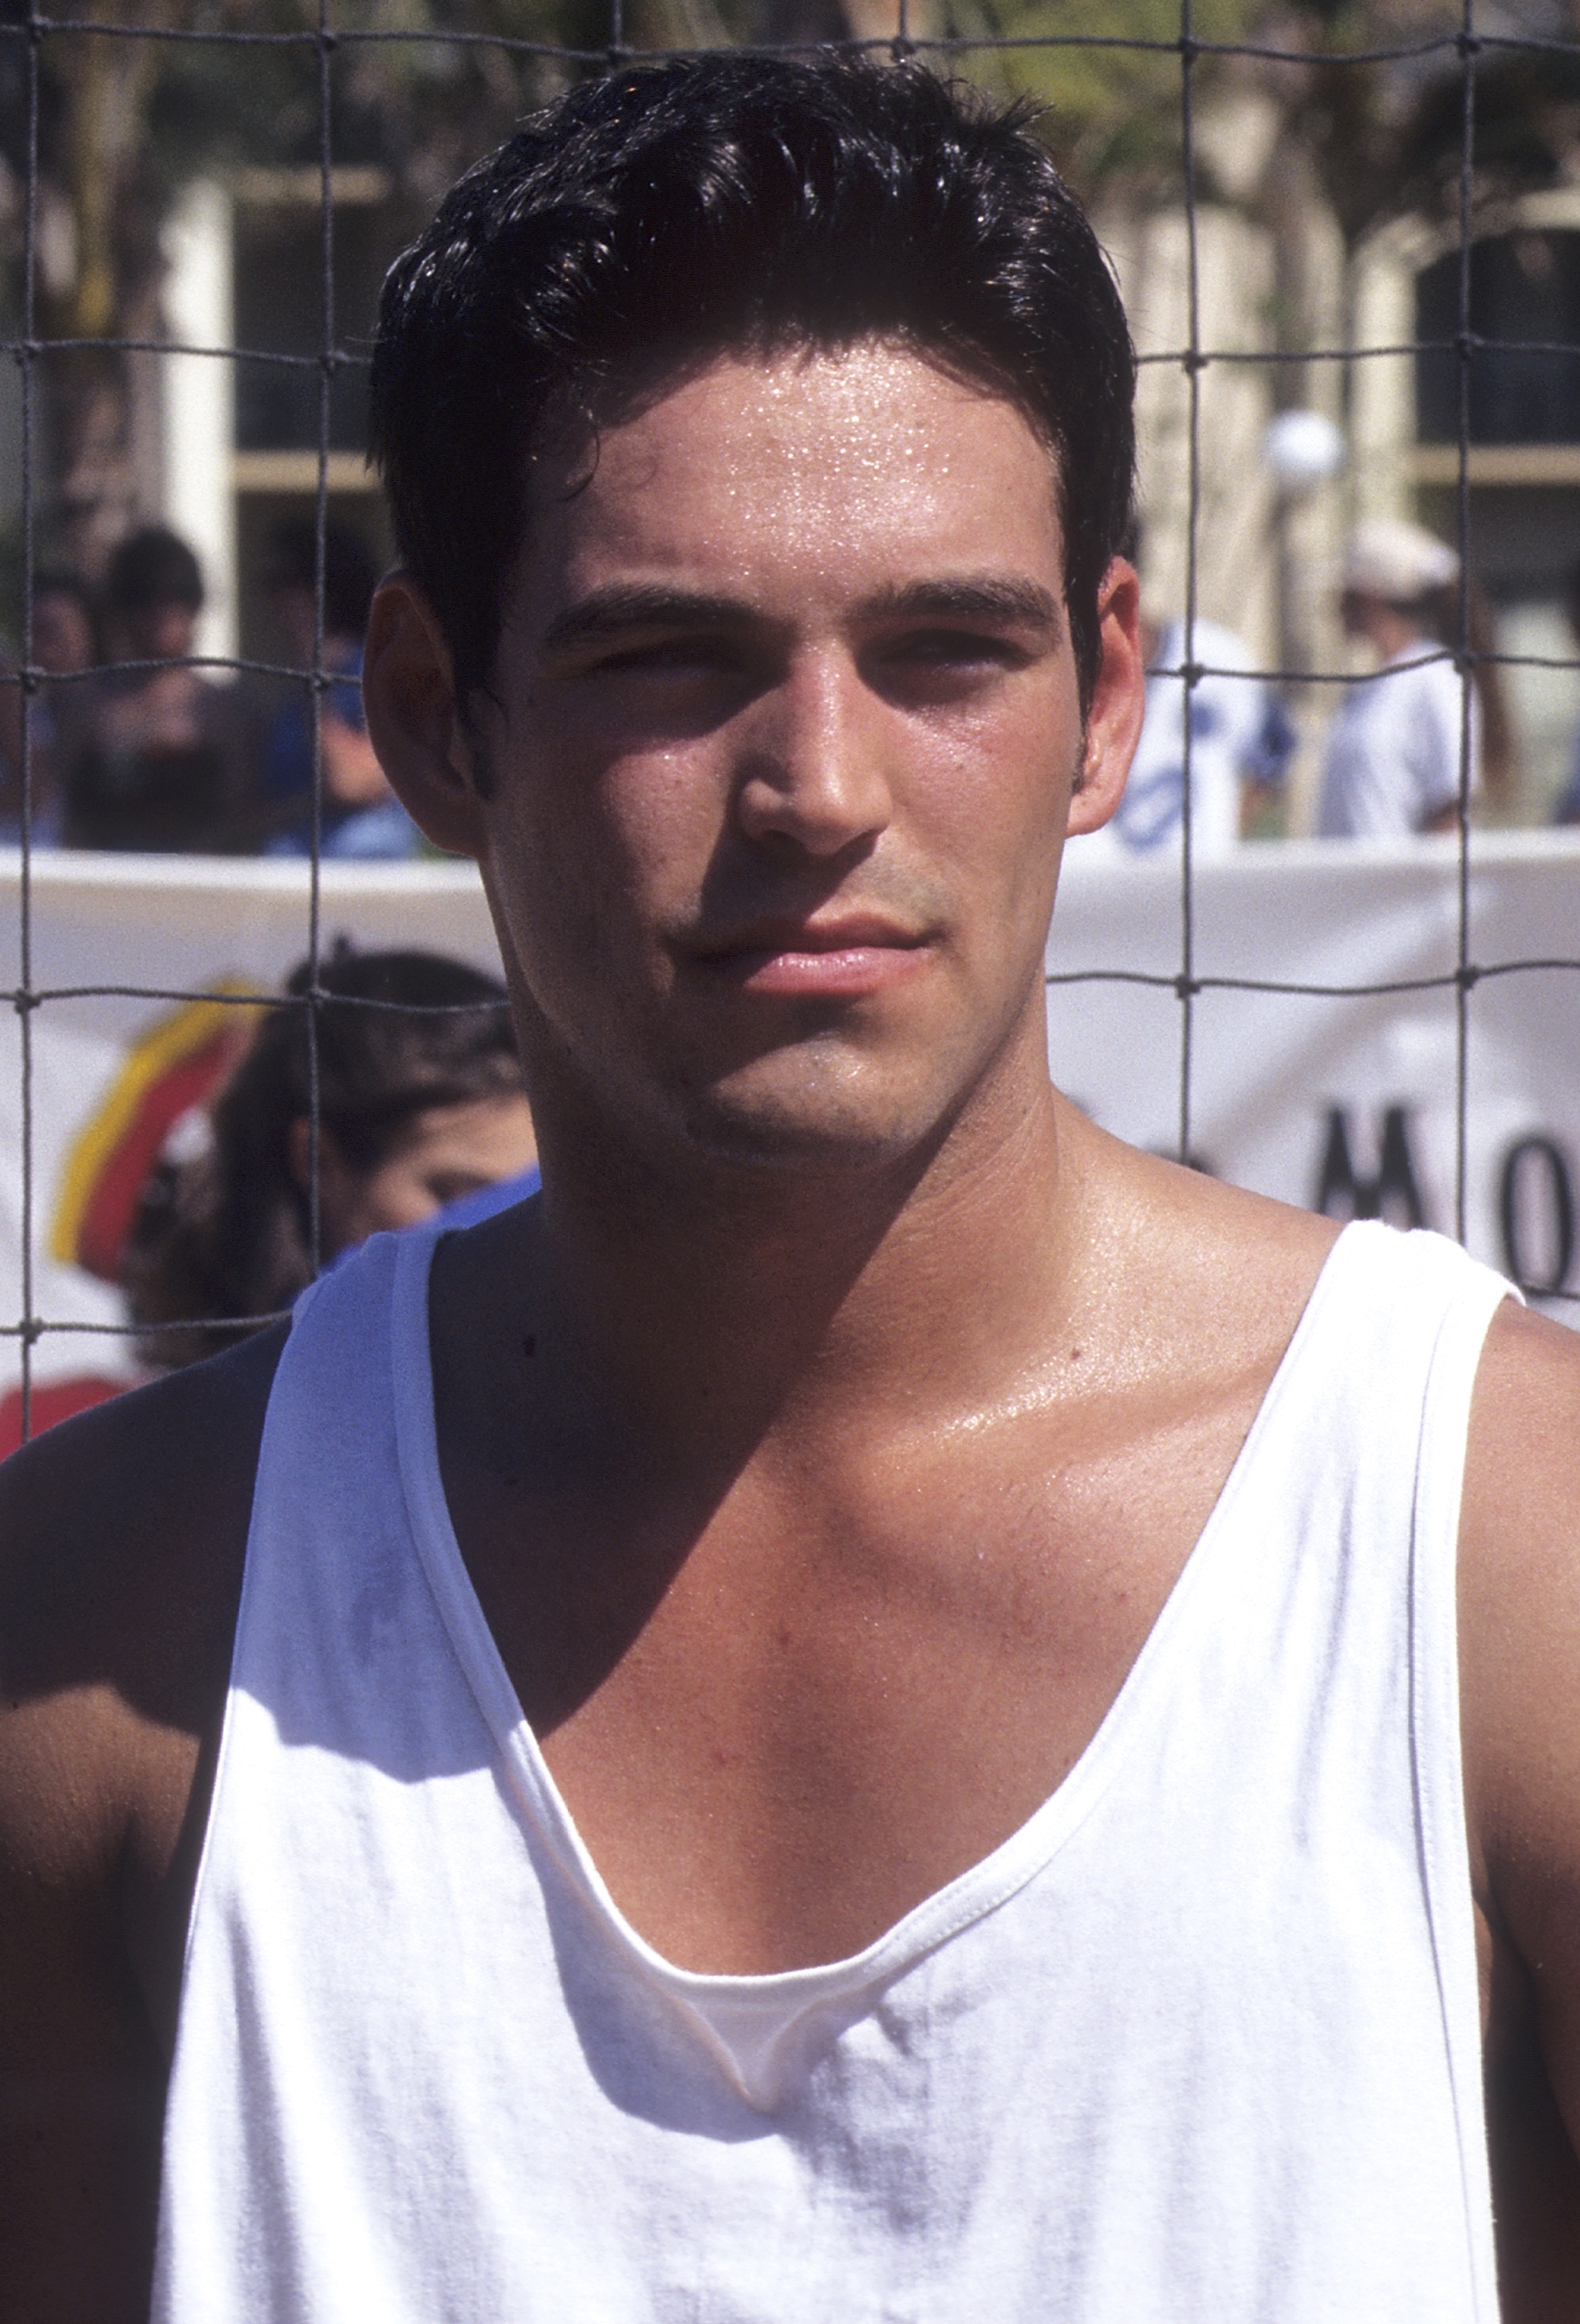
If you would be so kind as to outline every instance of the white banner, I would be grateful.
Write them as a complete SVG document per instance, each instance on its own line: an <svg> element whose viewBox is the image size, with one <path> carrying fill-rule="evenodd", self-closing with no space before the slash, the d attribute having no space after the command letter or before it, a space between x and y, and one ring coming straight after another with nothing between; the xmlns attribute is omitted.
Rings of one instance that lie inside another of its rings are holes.
<svg viewBox="0 0 1580 2324"><path fill-rule="evenodd" d="M30 985L45 997L31 1011L32 1313L47 1325L33 1350L37 1382L131 1370L111 1273L138 1183L171 1123L221 1069L238 1012L178 996L275 988L308 947L308 875L300 863L55 854L33 861ZM1456 1229L1457 1007L1452 987L1316 997L1210 987L1190 1005L1190 1143L1194 1158L1226 1178L1290 1201ZM1580 833L1477 835L1469 884L1469 957L1484 973L1468 992L1465 1236L1474 1253L1539 1285L1580 1289L1580 972L1507 964L1580 956ZM1347 988L1453 977L1458 964L1458 862L1450 841L1382 846L1327 842L1253 844L1197 873L1192 932L1194 976ZM1177 867L1084 853L1070 846L1049 955L1049 1025L1054 1078L1107 1129L1160 1152L1178 1150L1184 1010L1171 982L1182 971L1183 916ZM416 945L499 967L480 886L469 865L325 866L320 944L345 933L364 948ZM24 1315L23 1019L12 1012L0 1039L0 1323ZM0 853L7 983L23 984L19 864ZM0 1392L20 1373L19 1338L0 1338ZM126 999L101 988L131 985L173 996ZM1554 1299L1550 1312L1580 1323L1580 1305Z"/></svg>
<svg viewBox="0 0 1580 2324"><path fill-rule="evenodd" d="M1196 979L1351 989L1318 996L1213 988L1196 992L1190 1010L1190 1148L1193 1158L1226 1179L1295 1204L1456 1231L1458 1000L1455 984L1364 993L1354 987L1413 987L1455 978L1459 964L1459 855L1455 841L1443 840L1251 844L1195 875L1191 969ZM1474 834L1468 886L1468 964L1482 971L1465 1004L1465 1240L1474 1254L1533 1285L1580 1289L1580 969L1513 967L1515 962L1580 960L1580 831ZM1104 1126L1139 1146L1179 1152L1184 1007L1171 985L1052 981L1047 997L1052 1077ZM1079 839L1070 848L1046 962L1052 978L1112 969L1171 980L1182 973L1183 911L1177 864L1083 860ZM1580 1305L1553 1298L1547 1311L1580 1324Z"/></svg>

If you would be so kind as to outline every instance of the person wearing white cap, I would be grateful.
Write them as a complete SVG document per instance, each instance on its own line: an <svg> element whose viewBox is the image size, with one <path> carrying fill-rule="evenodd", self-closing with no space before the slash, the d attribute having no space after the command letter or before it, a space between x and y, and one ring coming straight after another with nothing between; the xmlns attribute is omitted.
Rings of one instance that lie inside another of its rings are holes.
<svg viewBox="0 0 1580 2324"><path fill-rule="evenodd" d="M1352 684L1332 724L1326 757L1318 826L1322 836L1382 837L1454 829L1457 820L1465 729L1463 678L1442 654L1441 634L1461 570L1457 556L1437 537L1410 522L1381 519L1364 523L1351 536L1341 572L1341 613L1346 635L1369 641L1382 666L1379 674ZM1473 696L1468 732L1472 790L1480 783L1480 710Z"/></svg>

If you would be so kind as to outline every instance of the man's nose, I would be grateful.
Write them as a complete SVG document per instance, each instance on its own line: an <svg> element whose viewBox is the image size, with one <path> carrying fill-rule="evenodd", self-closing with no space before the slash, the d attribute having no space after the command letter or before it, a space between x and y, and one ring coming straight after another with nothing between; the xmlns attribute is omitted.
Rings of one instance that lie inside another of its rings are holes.
<svg viewBox="0 0 1580 2324"><path fill-rule="evenodd" d="M892 745L882 703L864 683L851 658L831 650L795 659L778 684L758 696L743 720L737 766L737 813L741 830L754 841L783 836L813 856L830 857L884 830L894 812L888 753Z"/></svg>

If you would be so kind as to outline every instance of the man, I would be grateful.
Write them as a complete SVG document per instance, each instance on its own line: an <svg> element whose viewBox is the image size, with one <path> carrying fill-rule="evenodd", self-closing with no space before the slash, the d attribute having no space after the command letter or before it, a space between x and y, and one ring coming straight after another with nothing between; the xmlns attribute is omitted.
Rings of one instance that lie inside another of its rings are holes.
<svg viewBox="0 0 1580 2324"><path fill-rule="evenodd" d="M1448 1245L1294 1213L1116 1146L1047 1086L1041 954L1062 841L1113 812L1142 708L1135 576L1115 554L1128 502L1130 353L1111 280L1081 218L1033 144L913 72L721 57L583 87L461 185L386 293L375 422L407 564L382 589L367 641L369 724L392 782L430 838L476 853L497 919L541 1147L543 1195L464 1235L380 1240L312 1294L293 1328L53 1434L7 1470L1 2002L7 2013L9 2320L141 2314L164 2136L154 2313L174 2319L1489 2318L1496 2311L1477 2009L1484 2021L1508 2315L1572 2313L1575 2285L1580 1737L1575 1350ZM1461 1683L1455 1674L1454 1542L1474 1379L1460 1561Z"/></svg>

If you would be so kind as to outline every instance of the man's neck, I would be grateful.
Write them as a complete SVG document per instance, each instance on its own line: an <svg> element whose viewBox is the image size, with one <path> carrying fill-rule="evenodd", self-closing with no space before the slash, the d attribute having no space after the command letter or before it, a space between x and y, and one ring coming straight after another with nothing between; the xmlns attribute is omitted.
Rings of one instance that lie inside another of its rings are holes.
<svg viewBox="0 0 1580 2324"><path fill-rule="evenodd" d="M813 1173L708 1172L687 1200L602 1152L595 1176L549 1149L530 1277L542 1309L540 1335L563 1359L552 1368L578 1405L623 1416L622 1430L662 1446L678 1462L770 1432L803 1442L954 1422L1013 1393L1057 1339L1074 1300L1084 1171L1080 1119L1044 1083L988 1137L945 1138L933 1153L886 1171Z"/></svg>

